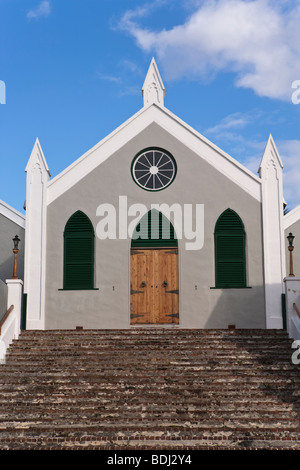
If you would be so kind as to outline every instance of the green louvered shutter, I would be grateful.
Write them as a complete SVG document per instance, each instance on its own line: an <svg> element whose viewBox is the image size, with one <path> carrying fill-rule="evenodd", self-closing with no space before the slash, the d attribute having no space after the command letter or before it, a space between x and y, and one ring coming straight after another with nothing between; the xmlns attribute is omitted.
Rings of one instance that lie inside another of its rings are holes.
<svg viewBox="0 0 300 470"><path fill-rule="evenodd" d="M64 289L92 289L94 286L94 232L93 227L88 217L80 211L78 211L72 215L66 225L64 233Z"/></svg>
<svg viewBox="0 0 300 470"><path fill-rule="evenodd" d="M246 267L245 244L245 232L243 223L238 215L233 210L228 209L218 219L215 230L215 264L216 286L218 288L237 288L246 287Z"/></svg>
<svg viewBox="0 0 300 470"><path fill-rule="evenodd" d="M160 212L154 209L145 215L137 226L133 234L132 245L133 248L143 247L147 248L148 247L177 247L177 240L174 228L171 222Z"/></svg>

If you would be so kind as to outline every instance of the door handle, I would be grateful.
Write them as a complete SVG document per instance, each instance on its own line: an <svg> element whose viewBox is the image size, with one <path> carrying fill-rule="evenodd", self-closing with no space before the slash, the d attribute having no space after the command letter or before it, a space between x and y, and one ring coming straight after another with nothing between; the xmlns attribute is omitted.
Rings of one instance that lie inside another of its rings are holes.
<svg viewBox="0 0 300 470"><path fill-rule="evenodd" d="M143 281L140 286L141 287L146 287L146 283Z"/></svg>
<svg viewBox="0 0 300 470"><path fill-rule="evenodd" d="M163 287L167 287L168 284L167 281L164 281L162 285Z"/></svg>

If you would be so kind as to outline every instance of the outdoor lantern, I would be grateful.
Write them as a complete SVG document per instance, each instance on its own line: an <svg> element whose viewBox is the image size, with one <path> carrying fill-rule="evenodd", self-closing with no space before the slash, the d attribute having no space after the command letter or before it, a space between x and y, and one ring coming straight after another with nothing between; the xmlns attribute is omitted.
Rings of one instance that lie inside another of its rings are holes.
<svg viewBox="0 0 300 470"><path fill-rule="evenodd" d="M295 236L290 232L288 236L287 237L289 244L288 249L290 252L290 272L289 277L295 277L294 273L293 272L293 257L292 253L294 249L293 243Z"/></svg>
<svg viewBox="0 0 300 470"><path fill-rule="evenodd" d="M20 240L17 234L13 239L14 245L14 250L18 250L18 247Z"/></svg>
<svg viewBox="0 0 300 470"><path fill-rule="evenodd" d="M293 241L295 237L292 233L289 233L288 237L287 238L289 242L289 247L293 247Z"/></svg>
<svg viewBox="0 0 300 470"><path fill-rule="evenodd" d="M14 254L14 263L13 274L12 279L17 279L17 255L19 251L19 248L18 248L20 240L17 234L12 240L13 240L14 244L13 252Z"/></svg>

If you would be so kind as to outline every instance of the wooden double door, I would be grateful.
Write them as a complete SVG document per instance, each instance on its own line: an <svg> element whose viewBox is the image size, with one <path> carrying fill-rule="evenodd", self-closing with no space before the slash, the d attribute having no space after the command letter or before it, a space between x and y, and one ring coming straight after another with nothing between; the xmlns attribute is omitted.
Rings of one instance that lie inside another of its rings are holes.
<svg viewBox="0 0 300 470"><path fill-rule="evenodd" d="M179 324L179 296L178 273L178 250L173 248L168 248L158 249L131 249L131 324Z"/></svg>

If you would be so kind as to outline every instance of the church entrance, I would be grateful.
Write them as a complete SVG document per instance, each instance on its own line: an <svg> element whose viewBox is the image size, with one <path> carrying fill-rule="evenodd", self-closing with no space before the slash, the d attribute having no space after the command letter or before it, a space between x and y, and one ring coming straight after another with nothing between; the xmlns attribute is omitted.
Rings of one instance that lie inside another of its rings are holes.
<svg viewBox="0 0 300 470"><path fill-rule="evenodd" d="M131 250L131 324L178 324L179 320L179 310L178 263L178 250L171 249L159 249Z"/></svg>
<svg viewBox="0 0 300 470"><path fill-rule="evenodd" d="M136 228L135 235L132 240L130 257L131 263L130 274L131 324L179 324L179 292L178 269L178 251L177 242L173 226L161 213L150 211L141 221ZM152 221L152 236L149 226ZM155 228L155 223L157 228L156 236L154 238Z"/></svg>

